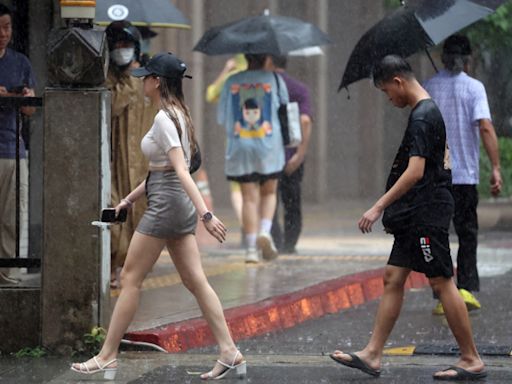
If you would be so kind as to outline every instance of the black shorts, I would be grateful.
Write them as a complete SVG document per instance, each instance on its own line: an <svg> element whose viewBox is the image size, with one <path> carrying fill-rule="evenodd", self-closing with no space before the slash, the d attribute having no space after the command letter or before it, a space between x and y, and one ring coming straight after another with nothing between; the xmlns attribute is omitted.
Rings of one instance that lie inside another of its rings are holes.
<svg viewBox="0 0 512 384"><path fill-rule="evenodd" d="M268 180L275 179L279 179L281 176L282 172L278 172L270 174L264 174L256 173L256 172L251 174L238 176L227 176L227 180L234 181L240 183L257 183L262 184Z"/></svg>
<svg viewBox="0 0 512 384"><path fill-rule="evenodd" d="M388 263L390 265L406 268L425 274L428 278L439 277L444 277L449 278L453 276L453 266L450 252L448 231L442 228L428 227L418 227L405 232L394 234L395 239Z"/></svg>

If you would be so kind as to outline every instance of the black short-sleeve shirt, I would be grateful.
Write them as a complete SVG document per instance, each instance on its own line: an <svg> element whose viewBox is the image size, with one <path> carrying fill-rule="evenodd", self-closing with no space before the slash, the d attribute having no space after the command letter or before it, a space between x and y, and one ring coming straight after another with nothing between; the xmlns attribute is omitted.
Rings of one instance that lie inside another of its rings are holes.
<svg viewBox="0 0 512 384"><path fill-rule="evenodd" d="M407 168L410 157L417 156L425 158L425 169L423 178L419 181L405 194L386 209L383 218L384 227L394 233L406 231L412 226L425 225L448 229L453 212L454 201L451 192L451 175L445 127L441 113L432 99L424 99L417 104L411 112L406 130L387 181L386 191L392 187Z"/></svg>

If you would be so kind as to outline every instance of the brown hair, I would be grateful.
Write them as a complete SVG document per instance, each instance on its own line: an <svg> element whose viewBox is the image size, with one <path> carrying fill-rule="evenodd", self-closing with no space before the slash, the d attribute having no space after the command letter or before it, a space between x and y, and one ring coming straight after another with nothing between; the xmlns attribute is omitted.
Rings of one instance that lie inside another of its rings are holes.
<svg viewBox="0 0 512 384"><path fill-rule="evenodd" d="M182 85L182 78L172 78L160 77L160 94L162 102L162 108L173 122L177 129L181 141L182 133L182 128L176 111L180 111L183 113L190 145L190 155L189 162L193 154L198 150L198 146L194 128L189 109L185 103Z"/></svg>

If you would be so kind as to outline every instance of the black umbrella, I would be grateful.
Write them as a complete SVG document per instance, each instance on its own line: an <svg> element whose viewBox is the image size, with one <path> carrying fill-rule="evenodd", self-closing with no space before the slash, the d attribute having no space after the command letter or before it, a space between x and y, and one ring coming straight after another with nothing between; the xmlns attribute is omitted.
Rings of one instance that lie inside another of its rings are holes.
<svg viewBox="0 0 512 384"><path fill-rule="evenodd" d="M454 33L480 19L494 12L505 0L416 0L395 11L380 21L364 34L355 47L349 59L340 85L338 90L363 78L370 77L374 63L390 54L396 54L404 57L437 44Z"/></svg>
<svg viewBox="0 0 512 384"><path fill-rule="evenodd" d="M125 20L129 20L133 25L151 27L180 28L190 29L190 21L168 0L97 0L96 5L96 10L95 23L101 25L107 25L114 21Z"/></svg>
<svg viewBox="0 0 512 384"><path fill-rule="evenodd" d="M291 51L307 47L322 45L330 43L328 36L312 24L292 17L262 15L260 16L248 17L225 25L214 27L206 31L194 48L194 50L210 55L245 53L283 55Z"/></svg>

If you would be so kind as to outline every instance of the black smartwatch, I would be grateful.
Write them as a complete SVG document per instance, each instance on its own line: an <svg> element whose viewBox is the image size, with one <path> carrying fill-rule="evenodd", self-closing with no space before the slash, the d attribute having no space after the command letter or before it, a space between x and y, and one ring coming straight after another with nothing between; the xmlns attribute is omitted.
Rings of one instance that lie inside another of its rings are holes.
<svg viewBox="0 0 512 384"><path fill-rule="evenodd" d="M213 217L213 214L210 212L208 211L202 215L200 219L202 220L200 221L206 222L204 223L211 221Z"/></svg>

